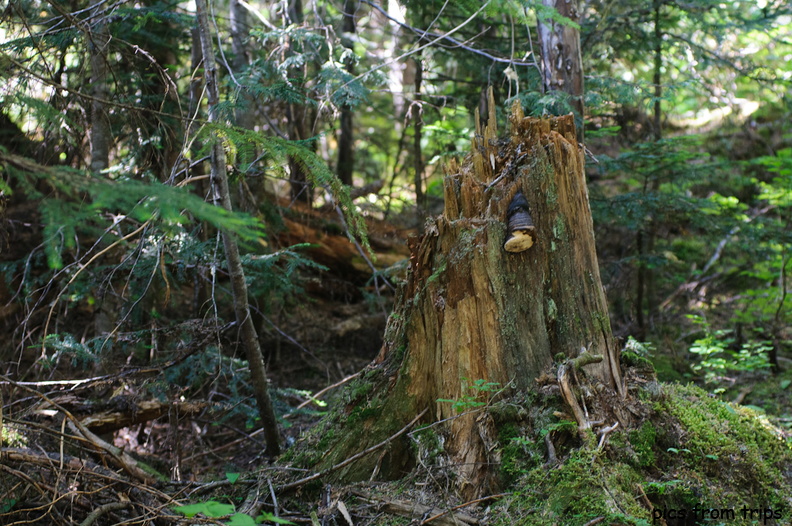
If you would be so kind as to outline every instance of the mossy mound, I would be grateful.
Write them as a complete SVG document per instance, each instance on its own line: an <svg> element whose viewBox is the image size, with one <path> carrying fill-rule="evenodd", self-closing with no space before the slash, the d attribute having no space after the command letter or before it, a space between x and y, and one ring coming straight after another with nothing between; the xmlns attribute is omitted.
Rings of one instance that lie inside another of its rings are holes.
<svg viewBox="0 0 792 526"><path fill-rule="evenodd" d="M552 465L542 461L543 434L554 433L553 442L577 442L577 437L563 435L546 427L533 432L533 436L512 436L504 447L504 469L511 470L513 495L500 501L493 519L494 524L556 525L616 524L633 525L665 524L672 525L717 524L792 524L792 450L779 431L768 423L765 417L751 409L723 402L694 386L649 383L637 393L645 412L634 429L614 431L600 449L593 434L572 447ZM513 444L522 444L523 450L516 449Z"/></svg>
<svg viewBox="0 0 792 526"><path fill-rule="evenodd" d="M723 401L693 385L666 384L655 381L651 365L641 363L628 368L629 400L624 406L635 417L629 429L617 428L602 438L604 422L582 436L561 397L557 385L550 380L528 393L515 393L476 409L496 423L500 463L491 467L498 472L503 498L468 505L454 493L455 479L443 446L445 438L438 426L418 426L399 438L407 447L409 459L401 458L402 476L386 484L376 484L379 504L395 500L478 516L480 524L585 526L597 524L610 525L781 525L792 524L792 444L760 411ZM365 413L378 405L370 387L377 380L365 376L349 386L337 410L289 453L292 466L315 471L343 461L329 445L343 437L360 440L371 422L386 415ZM361 478L353 465L322 477L341 491L347 482L383 479L382 472L373 471L373 478ZM369 454L378 465L388 461L393 443ZM386 513L367 525L391 520ZM356 484L356 493L363 486L375 487L370 483ZM321 489L320 483L303 489Z"/></svg>

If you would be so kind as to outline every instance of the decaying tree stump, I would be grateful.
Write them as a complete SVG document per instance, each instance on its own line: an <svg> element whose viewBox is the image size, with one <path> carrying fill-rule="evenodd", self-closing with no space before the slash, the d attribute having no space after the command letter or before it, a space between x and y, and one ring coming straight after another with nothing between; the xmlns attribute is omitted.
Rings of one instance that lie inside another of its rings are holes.
<svg viewBox="0 0 792 526"><path fill-rule="evenodd" d="M450 165L445 180L445 213L427 224L424 236L411 247L410 274L386 329L384 348L366 376L381 374L384 380L361 400L350 403L348 423L340 432L344 438L330 447L321 463L326 468L385 439L428 407L423 423L443 422L435 426L462 495L472 498L496 489L499 463L495 424L486 411L469 411L475 404L454 404L438 400L485 400L493 394L469 389L477 381L493 382L504 389L501 396L537 388L537 378L555 378L583 433L596 418L608 427L622 419L620 407L624 391L598 267L584 171L584 155L577 143L573 116L545 119L525 118L519 105L512 107L510 137L497 140L493 103L490 99L489 124L473 139L473 151L461 166ZM406 439L395 439L384 453L373 453L345 469L344 479L396 476L410 469L413 461ZM518 243L517 252L505 250L510 222L519 235L530 236L531 243Z"/></svg>

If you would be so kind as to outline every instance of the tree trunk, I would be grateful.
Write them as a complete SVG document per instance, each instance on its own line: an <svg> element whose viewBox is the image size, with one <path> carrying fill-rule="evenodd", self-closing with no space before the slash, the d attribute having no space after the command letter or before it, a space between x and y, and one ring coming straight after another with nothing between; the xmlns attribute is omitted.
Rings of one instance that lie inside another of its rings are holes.
<svg viewBox="0 0 792 526"><path fill-rule="evenodd" d="M576 26L561 23L550 18L540 19L537 27L541 52L543 78L545 91L564 91L570 95L570 103L575 110L582 122L584 118L584 104L583 100L584 90L579 24L580 16L577 0L541 0L544 6L557 10L559 14L573 22ZM578 139L582 141L582 125L578 131Z"/></svg>
<svg viewBox="0 0 792 526"><path fill-rule="evenodd" d="M90 167L91 171L97 173L108 168L109 164L109 152L111 144L111 132L109 121L103 101L108 100L109 94L107 83L108 70L106 53L109 42L109 37L103 16L89 35L89 39L91 71L91 93L94 98L91 104L91 125L90 144L91 158ZM98 9L101 2L97 1L92 4Z"/></svg>
<svg viewBox="0 0 792 526"><path fill-rule="evenodd" d="M338 146L338 175L341 182L349 186L353 186L354 151L353 128L353 108L345 103L341 108L339 141ZM343 13L344 18L343 27L344 39L351 38L356 32L355 16L359 5L359 0L344 0ZM349 74L354 74L354 61L350 57L345 64L345 69ZM352 40L345 42L345 47L351 50L353 46Z"/></svg>
<svg viewBox="0 0 792 526"><path fill-rule="evenodd" d="M249 309L247 288L244 273L237 243L232 232L223 231L223 240L232 287L235 315L243 345L247 355L256 400L265 435L267 454L275 455L279 454L279 440L277 423L268 390L266 370L256 332ZM214 111L219 101L216 65L208 21L206 0L196 0L196 7L198 18L198 26L203 53L210 122L216 121L217 117ZM225 151L221 140L216 140L212 146L211 155L211 175L213 181L217 186L215 203L228 210L232 210L226 167Z"/></svg>
<svg viewBox="0 0 792 526"><path fill-rule="evenodd" d="M645 225L640 225L636 237L637 258L638 272L637 270L635 312L638 329L636 336L641 339L645 339L657 313L657 304L654 291L655 273L648 262L654 252L657 234L656 222L653 217L649 217ZM662 0L654 0L653 5L654 39L655 43L653 80L654 88L653 121L653 139L659 142L662 138L661 118L662 76L663 56L661 18ZM656 174L652 176L651 185L648 180L644 185L643 191L646 197L651 199L652 195L658 191L660 184L660 179Z"/></svg>
<svg viewBox="0 0 792 526"><path fill-rule="evenodd" d="M423 233L424 222L426 206L426 201L423 189L423 176L424 168L422 156L422 149L421 144L423 119L422 121L423 105L421 93L422 78L423 72L423 63L419 54L415 56L416 68L414 84L415 88L415 98L411 109L412 117L414 124L413 159L414 167L414 182L416 198L416 207L419 232Z"/></svg>
<svg viewBox="0 0 792 526"><path fill-rule="evenodd" d="M295 156L289 156L290 183L292 199L301 201L310 205L313 201L313 192L308 180L305 167ZM306 109L303 104L295 103L287 105L287 115L289 135L289 139L299 141L307 139L309 135ZM287 14L288 24L302 24L304 20L302 0L290 0ZM305 70L307 65L301 65L303 71L298 75L303 78L307 78ZM287 56L293 52L290 47L286 51ZM290 41L289 46L294 46L294 41Z"/></svg>
<svg viewBox="0 0 792 526"><path fill-rule="evenodd" d="M239 0L231 0L229 7L229 21L231 33L231 46L233 53L232 64L237 75L241 73L249 67L249 62L246 41L249 31L249 27L247 19L247 9L240 4ZM255 100L247 91L243 90L239 94L238 101L240 105L235 111L235 125L250 130L254 129L256 121ZM254 159L257 154L253 154L250 159Z"/></svg>
<svg viewBox="0 0 792 526"><path fill-rule="evenodd" d="M495 424L487 411L470 411L473 402L486 401L493 393L480 387L491 381L504 390L501 396L535 390L539 377L545 384L557 363L557 381L584 434L595 418L628 422L620 407L624 392L618 363L619 353L611 332L605 296L600 279L584 172L584 156L577 143L573 116L544 120L525 118L518 104L512 109L510 138L498 141L495 130L494 102L490 91L489 125L476 131L471 154L460 167L452 163L445 179L445 212L429 224L423 237L412 245L409 277L386 328L384 348L366 376L381 379L382 394L368 395L370 416L359 425L344 428L344 441L330 448L322 465L332 465L387 438L428 408L424 421L434 422L462 496L471 498L497 490L499 462ZM346 468L345 479L398 476L411 467L410 448L394 439L385 455L371 455ZM506 252L504 245L512 231L521 228L532 236L533 246L521 252ZM587 385L584 412L575 393L575 382Z"/></svg>

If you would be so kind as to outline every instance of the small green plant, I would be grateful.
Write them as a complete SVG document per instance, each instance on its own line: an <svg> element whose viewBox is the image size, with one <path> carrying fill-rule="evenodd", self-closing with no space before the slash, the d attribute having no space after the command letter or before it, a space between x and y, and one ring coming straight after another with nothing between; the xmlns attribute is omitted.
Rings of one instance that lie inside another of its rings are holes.
<svg viewBox="0 0 792 526"><path fill-rule="evenodd" d="M650 342L642 342L637 340L633 337L629 336L624 349L625 352L631 352L639 356L639 357L647 359L652 357L655 350L655 345Z"/></svg>
<svg viewBox="0 0 792 526"><path fill-rule="evenodd" d="M705 382L712 383L723 379L724 375L730 372L751 372L770 367L767 353L772 349L770 343L753 341L743 343L739 351L729 349L734 343L734 338L730 337L731 330L712 330L709 324L703 317L695 315L686 316L695 323L702 326L705 336L694 341L689 350L701 358L700 362L691 366L694 371L704 376Z"/></svg>
<svg viewBox="0 0 792 526"><path fill-rule="evenodd" d="M450 399L437 399L438 402L452 403L455 410L460 412L487 405L487 402L481 401L480 396L482 393L495 392L499 391L501 386L496 382L489 382L483 379L477 379L468 388L474 393L466 395L456 400ZM465 383L469 382L468 378L462 377L463 385L462 391L465 392Z"/></svg>
<svg viewBox="0 0 792 526"><path fill-rule="evenodd" d="M26 436L13 424L0 424L0 446L23 448L28 447L28 440Z"/></svg>
<svg viewBox="0 0 792 526"><path fill-rule="evenodd" d="M569 420L560 420L560 421L551 423L539 430L539 434L542 438L549 433L555 432L562 433L573 433L577 432L577 423L573 421Z"/></svg>
<svg viewBox="0 0 792 526"><path fill-rule="evenodd" d="M235 507L231 504L227 504L212 500L205 502L174 507L175 512L184 514L188 519L200 514L208 518L217 519L228 516L228 520L223 523L229 526L255 526L266 522L270 522L280 524L295 524L292 522L278 517L270 513L263 512L258 516L255 519L249 515L244 513L235 513Z"/></svg>
<svg viewBox="0 0 792 526"><path fill-rule="evenodd" d="M650 482L645 485L646 493L651 493L659 495L664 495L672 490L675 490L676 486L684 482L681 480L676 479L667 481L659 482Z"/></svg>

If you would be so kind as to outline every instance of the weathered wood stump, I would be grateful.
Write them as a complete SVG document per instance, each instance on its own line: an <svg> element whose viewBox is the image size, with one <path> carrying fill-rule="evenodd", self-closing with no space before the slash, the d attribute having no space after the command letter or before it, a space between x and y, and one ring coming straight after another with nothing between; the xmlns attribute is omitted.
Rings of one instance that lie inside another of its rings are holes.
<svg viewBox="0 0 792 526"><path fill-rule="evenodd" d="M494 111L490 110L489 124L473 139L473 151L461 166L449 165L445 182L445 213L427 224L424 236L411 247L410 274L387 326L383 350L367 376L382 374L382 382L350 404L349 424L341 432L345 438L331 447L322 464L327 467L388 437L426 409L425 423L444 421L433 428L439 435L462 496L473 497L497 488L498 451L496 426L487 411L469 411L475 404L454 404L438 400L486 400L494 394L490 389L470 390L475 383L489 382L503 388L500 396L537 388L537 378L557 382L583 433L596 417L609 425L620 419L619 402L623 394L617 348L613 338L599 272L585 178L583 153L577 142L573 116L537 120L524 117L518 104L512 109L509 138L497 140ZM396 476L410 469L412 461L405 439L391 442L387 453L372 453L347 469L344 478L369 478L371 474ZM513 252L505 249L510 223L531 240Z"/></svg>

